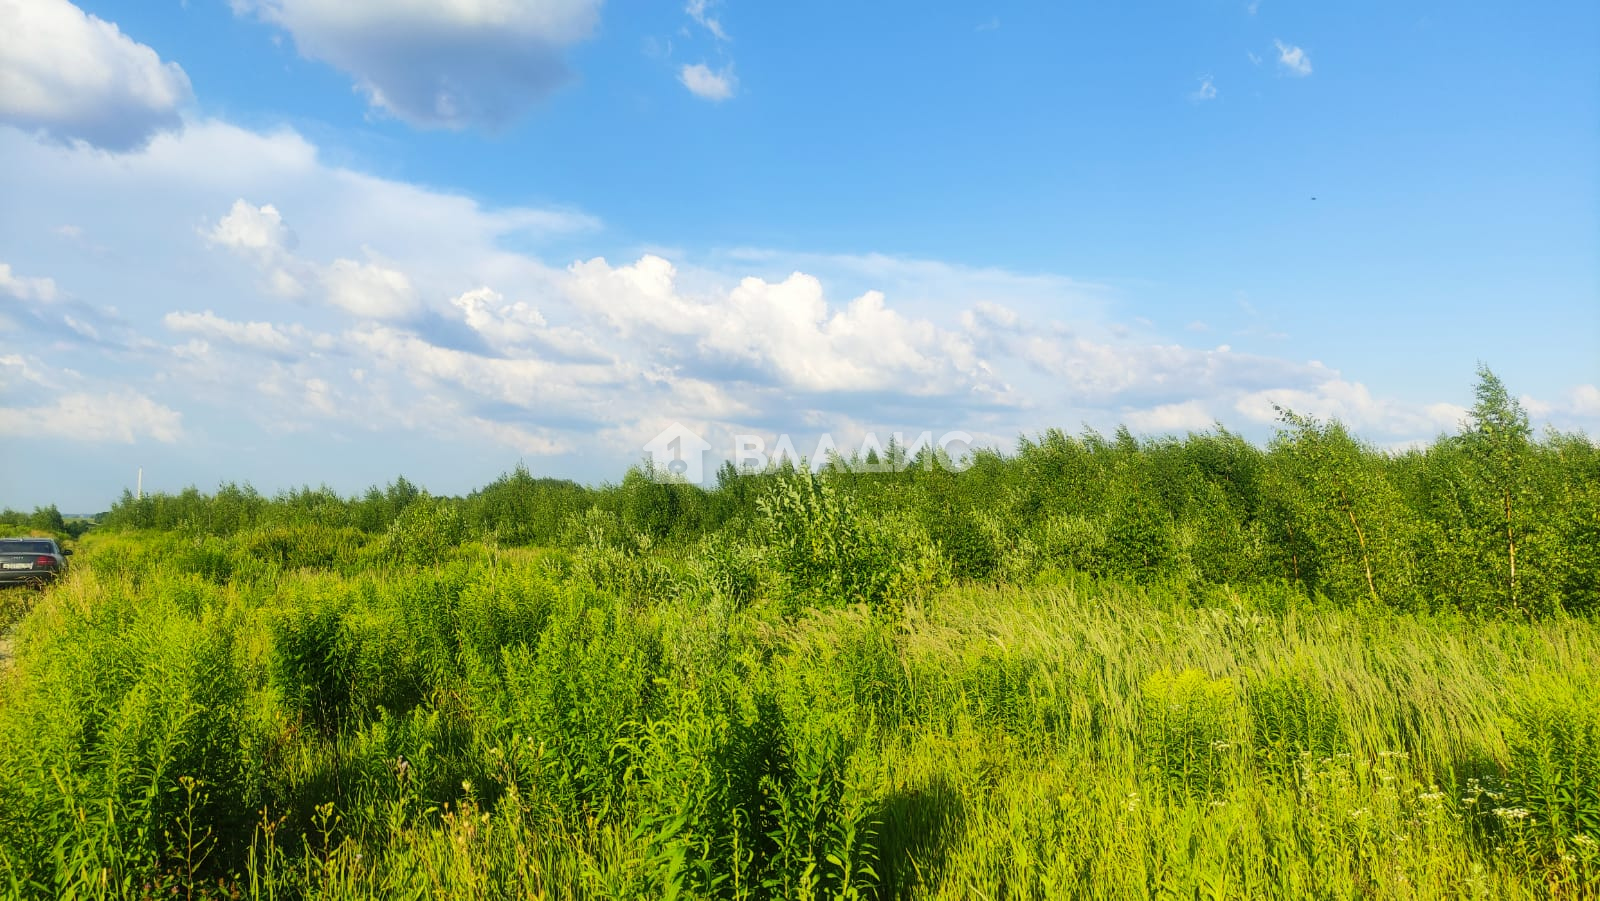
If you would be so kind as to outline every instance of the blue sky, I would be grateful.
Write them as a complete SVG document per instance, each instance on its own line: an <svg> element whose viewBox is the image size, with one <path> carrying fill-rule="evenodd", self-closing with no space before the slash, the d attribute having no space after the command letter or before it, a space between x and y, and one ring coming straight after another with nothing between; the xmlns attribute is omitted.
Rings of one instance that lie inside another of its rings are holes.
<svg viewBox="0 0 1600 901"><path fill-rule="evenodd" d="M1271 434L1272 403L1344 420L1376 444L1397 447L1455 428L1482 360L1519 392L1538 422L1596 433L1600 415L1600 16L1592 4L1294 3L626 3L589 0L150 0L138 3L20 0L0 15L0 506L103 510L143 465L147 489L248 481L266 491L322 482L349 493L402 473L438 492L463 493L514 466L590 481L615 479L660 429L680 421L729 451L735 433L855 442L866 432L963 430L997 445L1048 426L1182 433L1217 421L1260 440Z"/></svg>

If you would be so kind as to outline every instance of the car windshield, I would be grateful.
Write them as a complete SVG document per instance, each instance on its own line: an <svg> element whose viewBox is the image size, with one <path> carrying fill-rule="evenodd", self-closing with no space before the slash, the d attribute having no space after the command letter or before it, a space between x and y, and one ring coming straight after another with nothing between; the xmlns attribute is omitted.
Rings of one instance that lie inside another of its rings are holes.
<svg viewBox="0 0 1600 901"><path fill-rule="evenodd" d="M0 539L0 554L11 553L54 554L56 550L52 542L48 540L24 539Z"/></svg>

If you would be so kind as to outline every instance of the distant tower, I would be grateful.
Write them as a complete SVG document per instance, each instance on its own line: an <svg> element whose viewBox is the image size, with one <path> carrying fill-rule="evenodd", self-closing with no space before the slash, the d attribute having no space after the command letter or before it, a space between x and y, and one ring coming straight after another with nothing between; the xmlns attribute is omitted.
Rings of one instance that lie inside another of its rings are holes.
<svg viewBox="0 0 1600 901"><path fill-rule="evenodd" d="M139 467L137 472L136 493L136 499L142 499L142 467Z"/></svg>

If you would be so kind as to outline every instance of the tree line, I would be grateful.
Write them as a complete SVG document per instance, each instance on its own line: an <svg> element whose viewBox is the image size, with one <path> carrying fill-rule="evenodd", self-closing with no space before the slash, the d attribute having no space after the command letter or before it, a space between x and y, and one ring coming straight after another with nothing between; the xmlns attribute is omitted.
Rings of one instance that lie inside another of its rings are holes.
<svg viewBox="0 0 1600 901"><path fill-rule="evenodd" d="M1021 439L1015 451L975 450L958 471L922 451L914 458L891 446L884 460L834 457L813 473L785 462L755 473L724 465L710 488L676 482L641 464L616 483L597 486L535 476L522 466L463 498L435 498L403 477L348 499L327 488L305 488L268 497L247 486L225 484L212 493L124 495L103 518L104 529L152 529L213 536L308 527L378 536L424 517L447 543L482 538L507 546L579 546L608 541L637 554L676 546L774 547L757 533L771 517L774 496L823 497L821 538L851 533L854 522L872 520L936 549L940 568L953 580L1024 581L1044 572L1070 571L1137 582L1186 586L1281 587L1286 594L1409 610L1456 609L1475 614L1543 615L1600 611L1600 447L1582 433L1533 432L1527 413L1491 371L1481 368L1470 415L1458 432L1398 453L1376 448L1336 421L1322 421L1284 410L1276 435L1263 448L1222 427L1181 437L1136 437L1130 432L1069 434L1057 429Z"/></svg>

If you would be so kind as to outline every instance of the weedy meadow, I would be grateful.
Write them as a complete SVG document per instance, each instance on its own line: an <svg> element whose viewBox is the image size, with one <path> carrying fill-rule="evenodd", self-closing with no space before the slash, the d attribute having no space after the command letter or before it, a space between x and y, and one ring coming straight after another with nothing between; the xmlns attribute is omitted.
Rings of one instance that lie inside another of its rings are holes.
<svg viewBox="0 0 1600 901"><path fill-rule="evenodd" d="M1484 372L1471 422L1423 450L1382 454L1335 425L1290 416L1264 450L1222 430L1170 440L1045 433L1009 455L982 452L960 473L910 460L894 474L852 472L850 464L724 473L710 490L631 472L617 485L589 488L517 471L464 499L435 498L402 480L354 499L310 489L267 498L240 487L125 499L78 541L73 572L43 593L8 593L16 657L0 674L0 893L23 898L1462 898L1596 898L1600 887L1600 449L1582 435L1535 435L1497 380Z"/></svg>

